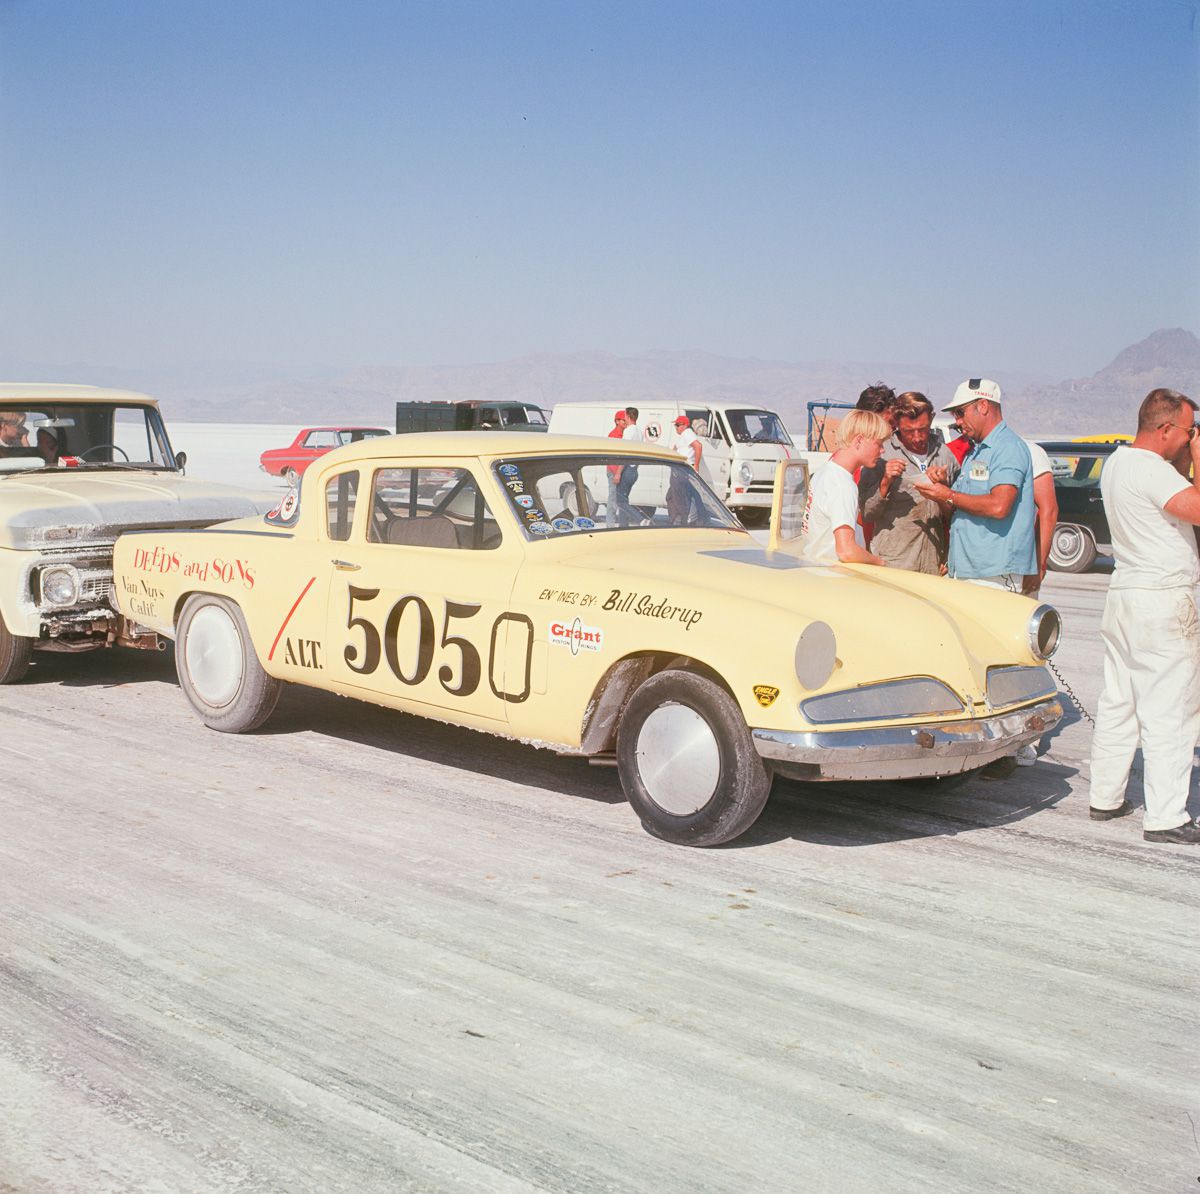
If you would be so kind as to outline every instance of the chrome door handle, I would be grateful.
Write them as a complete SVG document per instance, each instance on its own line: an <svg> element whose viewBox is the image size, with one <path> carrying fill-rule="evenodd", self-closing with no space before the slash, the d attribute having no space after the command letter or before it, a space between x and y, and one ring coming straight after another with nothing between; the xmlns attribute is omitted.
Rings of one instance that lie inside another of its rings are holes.
<svg viewBox="0 0 1200 1194"><path fill-rule="evenodd" d="M331 562L336 569L346 571L355 571L360 570L361 565L348 561L334 558Z"/></svg>

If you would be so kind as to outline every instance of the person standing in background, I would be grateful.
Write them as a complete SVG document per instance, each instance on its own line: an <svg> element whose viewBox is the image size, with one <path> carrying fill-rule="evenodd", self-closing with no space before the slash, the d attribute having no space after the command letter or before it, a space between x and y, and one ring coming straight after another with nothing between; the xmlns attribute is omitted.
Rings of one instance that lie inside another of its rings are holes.
<svg viewBox="0 0 1200 1194"><path fill-rule="evenodd" d="M948 550L947 526L941 505L917 491L914 482L922 477L952 485L960 469L957 461L944 444L940 432L932 428L933 406L922 393L908 392L900 396L895 407L896 433L885 443L879 464L862 470L859 482L864 524L874 525L871 547L888 565L939 576L945 564Z"/></svg>
<svg viewBox="0 0 1200 1194"><path fill-rule="evenodd" d="M618 465L608 465L607 469L608 481L608 493L606 505L606 525L610 527L616 526L618 521L617 488L621 475L622 467ZM614 413L614 425L607 435L611 438L622 439L628 420L626 412L623 407Z"/></svg>
<svg viewBox="0 0 1200 1194"><path fill-rule="evenodd" d="M1091 753L1090 818L1106 822L1134 811L1125 794L1134 755L1139 743L1144 754L1144 806L1143 835L1144 841L1200 845L1200 819L1192 820L1187 813L1195 746L1200 733L1200 627L1195 594L1200 568L1193 526L1200 525L1200 438L1194 421L1198 405L1185 395L1166 389L1155 389L1142 401L1136 435L1131 446L1117 449L1104 465L1100 485L1116 563L1103 611L1104 685L1096 716Z"/></svg>

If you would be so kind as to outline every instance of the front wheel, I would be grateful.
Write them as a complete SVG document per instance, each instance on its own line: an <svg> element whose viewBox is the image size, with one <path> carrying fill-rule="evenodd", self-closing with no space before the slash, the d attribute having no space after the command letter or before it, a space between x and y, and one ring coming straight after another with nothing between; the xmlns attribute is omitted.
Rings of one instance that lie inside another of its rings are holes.
<svg viewBox="0 0 1200 1194"><path fill-rule="evenodd" d="M0 685L13 683L22 679L27 673L30 665L34 640L29 637L14 634L9 630L2 617L0 617Z"/></svg>
<svg viewBox="0 0 1200 1194"><path fill-rule="evenodd" d="M1075 524L1063 523L1057 526L1053 532L1048 561L1050 569L1071 573L1082 573L1091 567L1097 556L1096 542L1092 534L1087 528Z"/></svg>
<svg viewBox="0 0 1200 1194"><path fill-rule="evenodd" d="M177 626L175 656L179 682L190 704L209 728L228 733L250 732L264 724L275 708L283 683L265 673L256 655L244 617L236 602L209 594L197 594L187 600Z"/></svg>
<svg viewBox="0 0 1200 1194"><path fill-rule="evenodd" d="M618 768L624 791L648 833L672 843L695 846L715 846L739 837L758 819L769 794L772 777L756 751L740 708L730 695L710 678L689 672L668 669L649 678L634 692L621 719L617 747Z"/></svg>
<svg viewBox="0 0 1200 1194"><path fill-rule="evenodd" d="M294 467L288 466L283 472L282 477L290 488L297 488L299 481L299 474Z"/></svg>

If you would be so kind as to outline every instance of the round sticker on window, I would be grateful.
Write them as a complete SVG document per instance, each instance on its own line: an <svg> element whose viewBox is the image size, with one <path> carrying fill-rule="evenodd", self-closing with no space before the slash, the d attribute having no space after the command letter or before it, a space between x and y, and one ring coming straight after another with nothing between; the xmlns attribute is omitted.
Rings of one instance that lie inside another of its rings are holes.
<svg viewBox="0 0 1200 1194"><path fill-rule="evenodd" d="M574 520L574 524L577 529L586 531L595 529L596 524L592 519L585 517L579 517Z"/></svg>
<svg viewBox="0 0 1200 1194"><path fill-rule="evenodd" d="M553 529L549 523L542 521L536 521L529 524L529 528L530 532L539 535L547 535L551 534Z"/></svg>
<svg viewBox="0 0 1200 1194"><path fill-rule="evenodd" d="M505 476L510 477L518 475L519 471L517 466L510 464L503 464L499 466L499 472Z"/></svg>
<svg viewBox="0 0 1200 1194"><path fill-rule="evenodd" d="M553 521L552 526L554 530L562 533L573 532L576 528L574 522L568 518L558 518Z"/></svg>

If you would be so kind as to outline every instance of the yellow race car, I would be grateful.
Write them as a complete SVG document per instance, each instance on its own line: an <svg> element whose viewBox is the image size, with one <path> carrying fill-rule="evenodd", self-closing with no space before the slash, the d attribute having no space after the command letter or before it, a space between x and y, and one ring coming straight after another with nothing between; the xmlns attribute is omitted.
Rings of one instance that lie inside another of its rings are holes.
<svg viewBox="0 0 1200 1194"><path fill-rule="evenodd" d="M1061 626L1054 608L1014 595L899 570L807 563L795 550L808 473L800 461L780 465L770 542L756 542L678 454L601 438L451 433L373 438L323 455L272 513L203 530L127 533L117 542L113 576L120 609L139 629L174 638L180 686L206 725L225 732L253 731L271 715L283 682L299 683L582 756L615 756L625 793L649 832L674 843L708 846L735 839L759 817L776 773L809 781L960 777L1042 736L1062 718L1056 686L1043 662L1053 652Z"/></svg>

